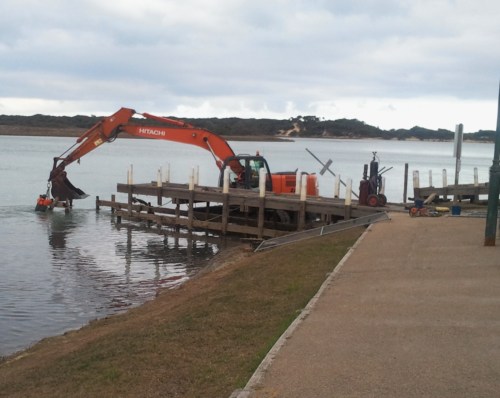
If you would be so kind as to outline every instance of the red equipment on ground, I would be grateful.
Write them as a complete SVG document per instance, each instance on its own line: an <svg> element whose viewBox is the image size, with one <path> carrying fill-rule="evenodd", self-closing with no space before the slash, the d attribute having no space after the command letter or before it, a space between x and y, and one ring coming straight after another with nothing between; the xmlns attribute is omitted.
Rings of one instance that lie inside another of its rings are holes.
<svg viewBox="0 0 500 398"><path fill-rule="evenodd" d="M370 173L368 179L368 165L364 165L363 181L361 179L360 185L359 204L363 205L367 205L372 207L385 206L387 202L387 198L383 193L382 174L383 174L393 168L391 167L385 170L385 167L379 170L379 163L376 156L377 152L373 152L373 158L370 164Z"/></svg>

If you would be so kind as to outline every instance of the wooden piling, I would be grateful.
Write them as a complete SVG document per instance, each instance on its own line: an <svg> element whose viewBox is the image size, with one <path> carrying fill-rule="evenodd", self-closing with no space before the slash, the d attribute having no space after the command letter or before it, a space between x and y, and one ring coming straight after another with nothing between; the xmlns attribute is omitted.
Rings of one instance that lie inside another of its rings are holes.
<svg viewBox="0 0 500 398"><path fill-rule="evenodd" d="M189 231L191 231L193 228L193 224L194 204L194 189L190 190L189 194L188 211L188 222L187 226Z"/></svg>
<svg viewBox="0 0 500 398"><path fill-rule="evenodd" d="M100 201L100 207L108 206L115 210L115 214L121 218L139 221L150 220L158 225L180 228L211 230L223 234L234 233L263 238L279 236L292 230L306 229L306 214L317 214L319 219L327 222L345 217L354 218L370 215L381 210L355 204L346 206L344 200L322 197L307 197L304 192L299 197L295 194L274 194L263 190L264 197L260 192L230 188L226 194L219 187L197 187L190 190L188 184L163 183L161 196L169 199L174 206L168 207L153 206L144 213L144 206L132 203L133 196L140 195L156 197L159 193L156 181L146 184L118 184L117 191L128 194L128 203L118 203L113 195L112 201ZM290 215L290 221L282 220L278 223L266 215L286 213ZM219 210L210 207L210 203L222 204ZM195 205L199 203L207 203L206 208L202 209ZM188 207L186 211L180 209L183 203Z"/></svg>
<svg viewBox="0 0 500 398"><path fill-rule="evenodd" d="M127 207L128 211L128 215L131 216L132 214L132 206L133 196L132 189L132 185L128 185L128 205Z"/></svg>
<svg viewBox="0 0 500 398"><path fill-rule="evenodd" d="M222 224L221 229L222 235L226 235L228 227L229 211L229 193L223 193L222 210Z"/></svg>
<svg viewBox="0 0 500 398"><path fill-rule="evenodd" d="M352 208L351 209L352 203L352 195L351 197L352 189L352 179L348 179L347 181L346 188L345 202L344 217L345 220L349 220L351 218Z"/></svg>
<svg viewBox="0 0 500 398"><path fill-rule="evenodd" d="M447 177L447 171L448 170L444 169L442 171L442 185L445 190L448 186ZM447 193L446 190L443 196L444 200L447 200Z"/></svg>
<svg viewBox="0 0 500 398"><path fill-rule="evenodd" d="M334 191L334 198L339 198L340 196L340 189L341 177L339 173L335 178Z"/></svg>
<svg viewBox="0 0 500 398"><path fill-rule="evenodd" d="M180 214L180 202L178 201L176 201L175 214L176 225L177 224L179 224Z"/></svg>
<svg viewBox="0 0 500 398"><path fill-rule="evenodd" d="M442 170L442 187L436 187L432 186L424 187L420 187L419 174L418 170L413 172L414 184L414 197L418 199L424 199L433 194L438 197L442 197L447 202L449 194L454 197L454 204L456 204L458 200L462 200L464 198L468 198L472 202L480 196L478 195L488 195L488 184L483 183L479 183L477 175L477 167L474 170L474 184L462 184L448 185L447 170L445 169ZM432 183L431 179L428 183Z"/></svg>
<svg viewBox="0 0 500 398"><path fill-rule="evenodd" d="M405 163L404 174L404 184L403 199L403 203L407 203L408 182L408 171L409 167L408 163Z"/></svg>
<svg viewBox="0 0 500 398"><path fill-rule="evenodd" d="M264 236L264 231L265 211L265 197L259 197L258 221L258 226L257 224L258 231L257 235L258 239L262 239Z"/></svg>
<svg viewBox="0 0 500 398"><path fill-rule="evenodd" d="M307 189L307 174L306 176L305 174L301 176L300 197L299 209L298 214L298 219L297 230L300 231L304 230L306 225L306 211Z"/></svg>
<svg viewBox="0 0 500 398"><path fill-rule="evenodd" d="M160 187L162 186L158 187L157 198L157 204L158 206L162 206L162 197L163 199L162 187Z"/></svg>

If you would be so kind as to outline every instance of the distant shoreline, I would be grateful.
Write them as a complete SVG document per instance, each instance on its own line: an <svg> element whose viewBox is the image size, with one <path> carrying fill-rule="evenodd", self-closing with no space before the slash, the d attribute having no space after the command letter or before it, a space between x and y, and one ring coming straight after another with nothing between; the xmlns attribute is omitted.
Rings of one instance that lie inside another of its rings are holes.
<svg viewBox="0 0 500 398"><path fill-rule="evenodd" d="M357 119L348 119L326 120L313 116L299 116L285 120L269 119L246 119L234 117L220 118L196 118L180 119L169 115L172 120L181 120L200 129L205 129L229 140L240 141L276 141L281 142L289 140L314 138L323 139L343 139L347 140L358 139L387 140L407 141L411 140L418 141L445 142L454 141L455 132L447 129L439 128L435 130L417 126L410 128L404 128L385 130L365 123ZM37 114L30 116L0 115L0 135L54 136L59 137L77 137L82 135L86 130L103 122L103 117L78 115L74 116L54 116ZM492 130L480 130L476 132L463 133L464 141L477 142L494 142L496 138L496 132ZM145 123L143 119L132 118L129 122L141 125ZM153 126L157 122L149 121ZM126 136L122 133L120 137Z"/></svg>
<svg viewBox="0 0 500 398"><path fill-rule="evenodd" d="M83 128L56 128L44 127L24 126L0 125L0 136L24 136L47 137L72 137L76 138L80 136L87 130ZM274 136L266 135L250 135L246 136L238 135L220 135L228 141L256 141L279 142L293 142L295 137L284 136L278 135ZM395 138L388 139L381 137L361 137L329 136L323 137L312 137L322 139L338 139L343 140L350 139L357 140L361 139L380 140L399 140ZM420 139L413 137L411 138L401 139L401 141L415 141L438 142L453 142L453 140L439 139ZM463 142L486 143L492 143L495 141L489 140L472 140L465 138ZM124 133L118 138L127 138L136 139L136 137Z"/></svg>
<svg viewBox="0 0 500 398"><path fill-rule="evenodd" d="M59 137L78 137L85 132L85 129L79 128L47 128L43 127L23 126L0 125L0 135L7 136L36 136Z"/></svg>
<svg viewBox="0 0 500 398"><path fill-rule="evenodd" d="M82 135L87 130L80 128L48 128L42 127L22 126L0 125L0 136L21 136L44 137L72 137L76 138ZM229 141L262 141L289 142L294 140L290 137L268 136L255 136L222 136ZM138 138L127 134L123 134L118 138L129 138L134 139Z"/></svg>

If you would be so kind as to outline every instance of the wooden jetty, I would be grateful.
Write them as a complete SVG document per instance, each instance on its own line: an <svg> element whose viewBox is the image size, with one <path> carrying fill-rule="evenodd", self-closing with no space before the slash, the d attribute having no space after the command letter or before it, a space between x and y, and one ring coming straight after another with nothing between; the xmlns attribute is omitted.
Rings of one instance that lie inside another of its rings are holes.
<svg viewBox="0 0 500 398"><path fill-rule="evenodd" d="M434 194L438 197L446 200L450 197L459 200L469 200L472 202L476 201L480 195L488 195L489 191L488 183L481 183L479 184L473 184L451 185L444 187L432 187L414 188L414 197L417 198L425 199Z"/></svg>
<svg viewBox="0 0 500 398"><path fill-rule="evenodd" d="M156 182L136 184L117 184L117 192L128 194L128 199L126 203L117 202L114 195L110 201L97 199L96 207L111 207L119 223L123 219L134 221L145 221L158 226L168 226L193 230L210 230L224 235L229 233L261 238L278 237L293 231L302 231L311 227L330 224L340 220L362 217L385 211L385 209L357 205L356 203L339 199L291 194L275 194L267 191L264 195L258 191L231 188L226 192L221 188L164 182L160 183ZM138 203L137 196L151 197L157 201L155 205L143 199Z"/></svg>
<svg viewBox="0 0 500 398"><path fill-rule="evenodd" d="M474 167L474 182L467 184L459 184L457 172L455 174L455 184L451 185L448 184L447 172L446 168L442 170L442 187L435 187L433 183L432 172L433 171L429 170L429 185L426 187L420 187L420 173L417 169L413 173L413 183L414 199L426 199L431 197L446 201L449 200L449 196L454 201L468 200L472 203L478 200L480 195L488 196L489 192L489 183L479 183L478 169Z"/></svg>

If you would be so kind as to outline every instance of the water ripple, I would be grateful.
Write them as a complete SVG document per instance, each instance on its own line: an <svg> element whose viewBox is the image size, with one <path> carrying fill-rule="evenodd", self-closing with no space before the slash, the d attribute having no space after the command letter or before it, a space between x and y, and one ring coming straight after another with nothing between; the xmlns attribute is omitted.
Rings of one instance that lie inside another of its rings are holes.
<svg viewBox="0 0 500 398"><path fill-rule="evenodd" d="M69 329L77 328L93 319L122 311L155 297L158 289L174 287L185 281L201 267L219 250L219 246L212 243L163 236L134 228L115 225L109 213L97 213L91 210L76 209L67 214L61 211L43 214L35 213L32 207L24 206L11 208L0 207L0 223L1 243L0 270L3 276L0 281L0 355L6 355L31 344L44 337L61 333Z"/></svg>

